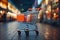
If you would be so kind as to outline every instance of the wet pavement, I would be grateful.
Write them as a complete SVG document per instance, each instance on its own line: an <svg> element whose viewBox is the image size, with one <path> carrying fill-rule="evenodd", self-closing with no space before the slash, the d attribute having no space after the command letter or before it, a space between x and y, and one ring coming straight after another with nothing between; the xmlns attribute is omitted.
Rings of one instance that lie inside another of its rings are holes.
<svg viewBox="0 0 60 40"><path fill-rule="evenodd" d="M37 23L38 29L40 33L40 35L44 36L42 38L45 40L60 40L60 35L59 37L60 33L60 27L55 26L51 26L47 24L45 24Z"/></svg>
<svg viewBox="0 0 60 40"><path fill-rule="evenodd" d="M15 21L13 22L2 23L1 21L0 26L0 40L60 40L60 27L56 27L48 25L49 24L38 23L36 24L39 32L39 35L37 37L36 34L34 31L29 31L29 35L30 36L26 37L24 29L28 28L30 30L35 30L36 28L37 27L33 24L30 24L18 22ZM18 36L18 34L17 30L21 30L21 36ZM27 27L27 25L28 25L28 26Z"/></svg>

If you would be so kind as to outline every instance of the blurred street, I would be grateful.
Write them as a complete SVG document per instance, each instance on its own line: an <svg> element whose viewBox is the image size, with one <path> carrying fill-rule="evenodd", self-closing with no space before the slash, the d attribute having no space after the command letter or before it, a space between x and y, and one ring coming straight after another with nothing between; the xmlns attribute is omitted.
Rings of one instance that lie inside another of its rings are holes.
<svg viewBox="0 0 60 40"><path fill-rule="evenodd" d="M26 24L27 25L26 23L17 22L15 21L13 22L2 23L1 21L0 26L0 40L60 40L60 28L58 27L51 26L47 24L37 23L36 22L39 33L39 35L37 37L34 31L29 31L29 36L27 38L25 33L24 30L26 28L27 28ZM28 24L28 27L29 30L34 30L36 28L34 24ZM20 30L21 30L21 36L19 38L17 31ZM23 30L22 31L22 29L23 29Z"/></svg>
<svg viewBox="0 0 60 40"><path fill-rule="evenodd" d="M0 0L0 40L60 40L60 0Z"/></svg>

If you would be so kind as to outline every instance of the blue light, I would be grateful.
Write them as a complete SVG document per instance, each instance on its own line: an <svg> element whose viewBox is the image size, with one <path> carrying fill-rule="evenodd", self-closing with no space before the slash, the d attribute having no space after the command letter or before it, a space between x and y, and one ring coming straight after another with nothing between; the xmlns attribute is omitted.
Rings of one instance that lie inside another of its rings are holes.
<svg viewBox="0 0 60 40"><path fill-rule="evenodd" d="M38 0L38 6L40 4L42 0Z"/></svg>

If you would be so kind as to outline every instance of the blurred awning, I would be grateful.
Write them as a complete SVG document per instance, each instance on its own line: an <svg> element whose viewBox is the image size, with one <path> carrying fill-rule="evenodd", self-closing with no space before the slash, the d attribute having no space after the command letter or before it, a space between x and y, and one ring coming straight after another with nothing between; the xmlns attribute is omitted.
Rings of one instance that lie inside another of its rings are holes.
<svg viewBox="0 0 60 40"><path fill-rule="evenodd" d="M0 10L4 10L9 12L13 12L11 10L2 8L1 6L0 9Z"/></svg>
<svg viewBox="0 0 60 40"><path fill-rule="evenodd" d="M8 3L8 10L10 10L14 13L16 14L20 14L21 12L13 5L9 2Z"/></svg>
<svg viewBox="0 0 60 40"><path fill-rule="evenodd" d="M6 0L1 0L0 3L0 7L5 8L3 9L7 9L8 5L8 1Z"/></svg>

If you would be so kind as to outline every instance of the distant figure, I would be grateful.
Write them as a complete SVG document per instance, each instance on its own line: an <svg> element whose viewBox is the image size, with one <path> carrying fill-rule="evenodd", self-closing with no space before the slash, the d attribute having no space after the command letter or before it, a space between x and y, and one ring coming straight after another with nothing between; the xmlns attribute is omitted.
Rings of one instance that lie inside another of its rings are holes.
<svg viewBox="0 0 60 40"><path fill-rule="evenodd" d="M6 15L5 13L2 17L4 22L6 22Z"/></svg>
<svg viewBox="0 0 60 40"><path fill-rule="evenodd" d="M2 21L5 22L6 22L6 13L3 9L2 11Z"/></svg>

